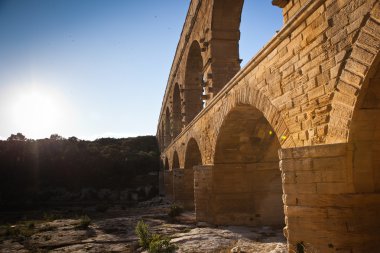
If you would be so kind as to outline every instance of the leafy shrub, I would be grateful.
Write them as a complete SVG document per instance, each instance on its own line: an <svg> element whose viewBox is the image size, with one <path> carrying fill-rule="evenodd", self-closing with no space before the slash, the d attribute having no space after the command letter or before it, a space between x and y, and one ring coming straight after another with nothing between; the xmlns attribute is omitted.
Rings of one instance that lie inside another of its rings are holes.
<svg viewBox="0 0 380 253"><path fill-rule="evenodd" d="M91 219L86 215L82 216L81 215L79 226L78 224L77 228L82 229L87 229L88 227L91 223Z"/></svg>
<svg viewBox="0 0 380 253"><path fill-rule="evenodd" d="M186 228L182 230L181 233L188 233L192 230L190 228Z"/></svg>
<svg viewBox="0 0 380 253"><path fill-rule="evenodd" d="M6 228L5 232L5 236L18 236L20 233L21 232L19 228L15 226L13 226L7 225Z"/></svg>
<svg viewBox="0 0 380 253"><path fill-rule="evenodd" d="M135 232L139 239L139 245L145 249L148 249L152 238L152 236L149 230L149 229L148 225L143 221L141 219L137 224L135 228Z"/></svg>
<svg viewBox="0 0 380 253"><path fill-rule="evenodd" d="M47 221L53 221L60 218L59 216L53 213L49 213L45 212L43 214L43 219Z"/></svg>
<svg viewBox="0 0 380 253"><path fill-rule="evenodd" d="M149 253L173 253L176 248L175 244L170 243L170 239L161 235L157 234L152 234L149 230L149 226L146 224L141 219L136 226L135 231L136 234L139 238L139 245L145 249L147 249Z"/></svg>
<svg viewBox="0 0 380 253"><path fill-rule="evenodd" d="M149 245L149 252L152 253L171 253L175 251L176 247L174 244L170 243L170 239L157 234L153 234L152 239Z"/></svg>
<svg viewBox="0 0 380 253"><path fill-rule="evenodd" d="M4 231L0 233L0 236L15 237L29 237L33 235L35 233L34 228L34 227L32 228L27 225L23 225L19 224L21 225L15 225L9 226L11 225L7 225L4 227Z"/></svg>
<svg viewBox="0 0 380 253"><path fill-rule="evenodd" d="M170 206L170 209L168 215L173 218L174 217L178 216L183 212L183 208L180 206L174 204Z"/></svg>

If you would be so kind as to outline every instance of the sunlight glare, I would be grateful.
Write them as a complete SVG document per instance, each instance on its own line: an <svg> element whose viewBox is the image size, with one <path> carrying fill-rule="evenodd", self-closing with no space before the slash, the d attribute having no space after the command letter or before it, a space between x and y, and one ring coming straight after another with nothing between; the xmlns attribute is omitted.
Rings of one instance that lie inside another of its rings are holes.
<svg viewBox="0 0 380 253"><path fill-rule="evenodd" d="M12 114L13 122L16 128L28 135L50 137L45 134L47 133L54 133L61 123L61 118L64 108L60 108L59 101L54 95L46 90L33 89L16 95L13 101Z"/></svg>

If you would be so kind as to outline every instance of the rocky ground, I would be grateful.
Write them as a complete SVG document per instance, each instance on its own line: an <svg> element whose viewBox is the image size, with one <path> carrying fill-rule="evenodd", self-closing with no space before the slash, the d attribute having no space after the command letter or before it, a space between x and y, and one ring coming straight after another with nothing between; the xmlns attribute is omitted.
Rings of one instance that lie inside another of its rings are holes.
<svg viewBox="0 0 380 253"><path fill-rule="evenodd" d="M170 205L161 199L157 198L152 201L140 203L138 206L124 210L116 206L109 209L105 212L89 212L90 221L86 216L46 220L23 220L10 225L1 225L0 230L0 252L104 252L142 252L138 244L138 239L134 232L137 221L142 220L148 224L152 232L165 235L171 238L171 242L177 246L176 252L198 252L202 253L231 252L247 252L286 253L286 241L282 234L282 231L266 227L221 226L217 227L204 223L196 223L193 213L186 212L173 219L167 216Z"/></svg>

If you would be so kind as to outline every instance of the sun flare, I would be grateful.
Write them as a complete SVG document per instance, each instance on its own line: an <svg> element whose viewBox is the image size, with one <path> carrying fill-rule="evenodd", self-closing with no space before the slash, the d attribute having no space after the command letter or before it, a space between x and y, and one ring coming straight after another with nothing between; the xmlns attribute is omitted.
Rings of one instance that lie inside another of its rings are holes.
<svg viewBox="0 0 380 253"><path fill-rule="evenodd" d="M17 128L23 131L27 134L38 136L44 135L46 138L46 132L54 133L60 124L60 120L64 109L59 104L59 99L52 93L50 93L46 90L36 90L25 91L16 95L12 103L12 114L13 122Z"/></svg>

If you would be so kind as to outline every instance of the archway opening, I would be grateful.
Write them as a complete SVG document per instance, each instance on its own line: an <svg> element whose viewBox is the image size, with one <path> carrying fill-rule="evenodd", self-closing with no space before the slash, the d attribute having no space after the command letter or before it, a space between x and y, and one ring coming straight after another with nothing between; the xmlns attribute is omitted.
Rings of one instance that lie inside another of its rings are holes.
<svg viewBox="0 0 380 253"><path fill-rule="evenodd" d="M161 151L163 151L165 147L164 144L164 127L165 129L164 124L162 120L160 126L158 133L159 137L158 135L159 139L159 146Z"/></svg>
<svg viewBox="0 0 380 253"><path fill-rule="evenodd" d="M182 128L182 121L181 106L181 102L180 89L178 83L176 83L173 92L173 138L175 138L181 132Z"/></svg>
<svg viewBox="0 0 380 253"><path fill-rule="evenodd" d="M201 49L197 41L194 41L191 46L189 50L186 66L185 77L184 97L185 103L185 123L187 124L192 121L197 114L202 110L203 106L203 102L201 97L203 93L202 81L203 69L203 62L201 53Z"/></svg>
<svg viewBox="0 0 380 253"><path fill-rule="evenodd" d="M350 128L349 141L353 146L353 179L355 191L358 193L380 193L380 158L379 154L380 150L380 62L380 57L378 56L376 61L368 75L358 99Z"/></svg>
<svg viewBox="0 0 380 253"><path fill-rule="evenodd" d="M167 156L165 159L164 166L164 170L168 171L169 169L169 164Z"/></svg>
<svg viewBox="0 0 380 253"><path fill-rule="evenodd" d="M240 61L244 65L255 56L255 55L276 33L283 26L283 20L282 9L272 5L270 1L254 1L232 0L226 0L222 1L214 1L213 6L211 27L215 40L212 41L212 62L211 66L212 70L212 77L208 85L212 85L211 93L215 96L231 79L240 69ZM266 26L262 25L265 20Z"/></svg>
<svg viewBox="0 0 380 253"><path fill-rule="evenodd" d="M165 148L170 144L171 140L171 136L170 117L170 113L169 108L167 108L165 114L165 120L164 131L165 129L164 138L164 144Z"/></svg>
<svg viewBox="0 0 380 253"><path fill-rule="evenodd" d="M177 151L174 151L173 158L172 169L176 169L180 168L179 159Z"/></svg>
<svg viewBox="0 0 380 253"><path fill-rule="evenodd" d="M193 138L189 140L187 147L185 156L186 160L185 159L185 164L184 168L192 170L194 166L201 165L202 165L202 160L200 150L198 145L196 141Z"/></svg>
<svg viewBox="0 0 380 253"><path fill-rule="evenodd" d="M223 123L219 132L215 151L213 177L213 213L214 223L219 224L265 226L282 227L284 224L284 215L282 197L282 182L279 167L278 149L280 148L280 144L273 130L268 122L261 112L252 106L244 105L240 105L230 111Z"/></svg>
<svg viewBox="0 0 380 253"><path fill-rule="evenodd" d="M181 180L178 176L176 178L180 185L178 192L179 192L177 201L183 205L185 209L190 210L194 210L194 172L193 167L198 165L202 165L202 160L200 151L197 142L192 138L188 142L185 154L185 160L184 169L180 170Z"/></svg>
<svg viewBox="0 0 380 253"><path fill-rule="evenodd" d="M167 157L165 157L165 161L164 166L165 169L163 175L164 187L164 191L166 198L171 199L173 198L173 172L174 171L170 170L169 161Z"/></svg>
<svg viewBox="0 0 380 253"><path fill-rule="evenodd" d="M273 36L280 30L283 25L283 21L282 8L277 7L272 5L271 1L244 1L241 17L240 32L239 50L242 66L246 65L259 50L268 43ZM261 25L264 21L265 26Z"/></svg>

